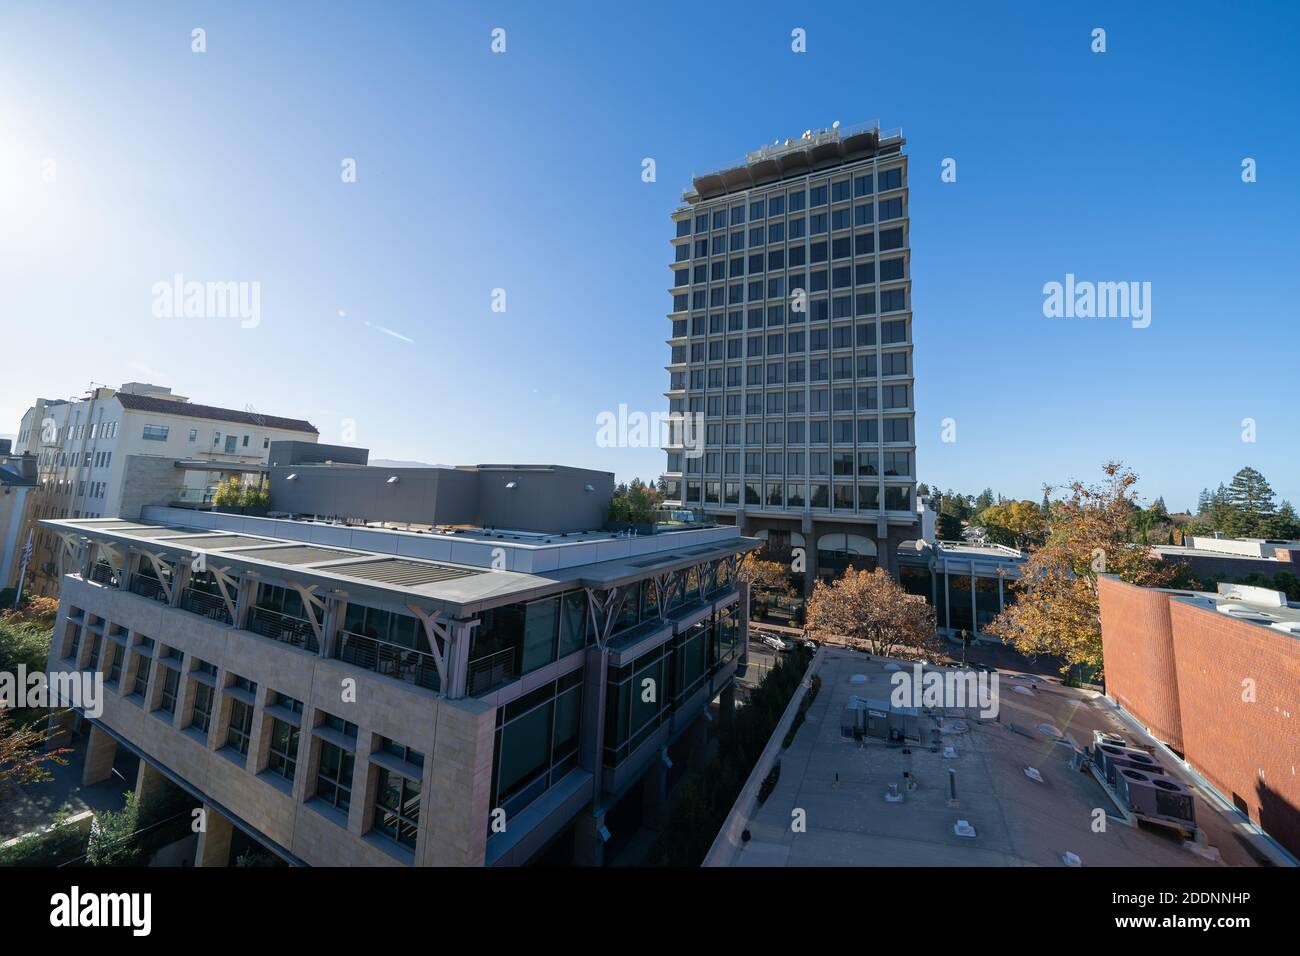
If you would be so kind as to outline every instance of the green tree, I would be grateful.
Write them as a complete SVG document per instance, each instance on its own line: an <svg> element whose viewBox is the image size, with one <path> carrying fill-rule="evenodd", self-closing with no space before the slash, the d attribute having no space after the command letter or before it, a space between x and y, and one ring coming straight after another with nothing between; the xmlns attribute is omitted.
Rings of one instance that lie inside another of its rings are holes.
<svg viewBox="0 0 1300 956"><path fill-rule="evenodd" d="M958 541L962 540L962 524L960 518L949 512L939 512L936 521L936 534L940 540Z"/></svg>
<svg viewBox="0 0 1300 956"><path fill-rule="evenodd" d="M608 518L610 522L641 524L652 523L662 500L656 488L649 486L638 478L634 478L630 484L621 484L616 488L609 507Z"/></svg>
<svg viewBox="0 0 1300 956"><path fill-rule="evenodd" d="M1289 540L1293 540L1300 536L1300 521L1294 508L1289 501L1284 500L1279 507L1273 523L1273 530L1269 536Z"/></svg>
<svg viewBox="0 0 1300 956"><path fill-rule="evenodd" d="M120 811L106 811L96 814L92 827L87 852L87 864L94 866L131 866L140 864L141 853L136 841L139 818L139 802L136 792L127 792L125 806Z"/></svg>
<svg viewBox="0 0 1300 956"><path fill-rule="evenodd" d="M1267 537L1272 529L1276 513L1275 494L1262 474L1248 465L1237 472L1226 491L1227 525L1218 529L1235 537Z"/></svg>

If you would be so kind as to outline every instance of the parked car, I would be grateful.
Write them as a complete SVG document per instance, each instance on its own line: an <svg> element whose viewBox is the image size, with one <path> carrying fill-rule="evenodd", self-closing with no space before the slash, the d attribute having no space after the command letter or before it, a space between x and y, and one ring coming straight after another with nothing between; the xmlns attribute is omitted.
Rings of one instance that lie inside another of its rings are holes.
<svg viewBox="0 0 1300 956"><path fill-rule="evenodd" d="M767 646L781 652L786 652L791 649L790 645L785 641L775 635L765 634L762 638L762 643Z"/></svg>
<svg viewBox="0 0 1300 956"><path fill-rule="evenodd" d="M814 653L818 650L819 645L814 639L804 638L799 642L802 647L807 650Z"/></svg>

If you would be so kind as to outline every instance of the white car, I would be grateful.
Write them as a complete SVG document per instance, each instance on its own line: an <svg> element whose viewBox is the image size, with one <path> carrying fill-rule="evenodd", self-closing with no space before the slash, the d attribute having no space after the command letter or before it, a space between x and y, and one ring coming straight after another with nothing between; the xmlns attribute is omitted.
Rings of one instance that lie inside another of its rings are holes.
<svg viewBox="0 0 1300 956"><path fill-rule="evenodd" d="M763 644L778 651L788 651L790 648L789 644L778 637L773 635L765 635L761 638Z"/></svg>

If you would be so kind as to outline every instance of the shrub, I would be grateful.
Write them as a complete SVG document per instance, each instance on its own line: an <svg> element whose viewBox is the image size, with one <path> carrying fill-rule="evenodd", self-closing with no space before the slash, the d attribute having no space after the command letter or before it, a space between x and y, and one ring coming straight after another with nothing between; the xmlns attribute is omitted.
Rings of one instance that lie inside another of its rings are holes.
<svg viewBox="0 0 1300 956"><path fill-rule="evenodd" d="M127 792L125 805L120 811L107 811L97 814L92 828L87 850L87 864L94 866L132 866L141 864L141 852L135 837L139 821L139 807L137 793Z"/></svg>
<svg viewBox="0 0 1300 956"><path fill-rule="evenodd" d="M699 776L684 783L670 810L665 827L649 857L656 866L698 866L707 853L799 684L811 659L811 654L802 648L781 658L752 692L746 705L737 711L732 732L723 735L717 756Z"/></svg>

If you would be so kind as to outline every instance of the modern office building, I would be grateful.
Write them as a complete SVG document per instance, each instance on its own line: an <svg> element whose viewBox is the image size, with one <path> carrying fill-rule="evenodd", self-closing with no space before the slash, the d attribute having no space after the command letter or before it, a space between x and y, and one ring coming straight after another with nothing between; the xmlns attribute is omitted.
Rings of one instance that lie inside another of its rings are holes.
<svg viewBox="0 0 1300 956"><path fill-rule="evenodd" d="M96 387L78 401L38 399L22 418L14 451L36 456L39 477L33 504L33 518L112 517L135 514L159 487L175 484L175 497L188 504L209 502L215 485L226 475L258 470L266 461L272 440L316 441L319 432L309 422L238 410L196 404L166 388L140 383L126 383L120 388ZM32 566L32 588L38 593L51 594L55 586L56 544L50 535L37 531Z"/></svg>
<svg viewBox="0 0 1300 956"><path fill-rule="evenodd" d="M1300 855L1300 609L1280 591L1221 583L1214 593L1136 587L1108 574L1099 576L1098 589L1107 696L1167 747L1230 805L1296 855Z"/></svg>
<svg viewBox="0 0 1300 956"><path fill-rule="evenodd" d="M900 583L909 592L923 596L933 607L939 633L955 640L964 632L976 640L1001 643L999 638L984 635L983 630L1017 597L1010 585L1019 579L1026 557L1019 550L1001 545L967 541L917 540L903 543L898 550Z"/></svg>
<svg viewBox="0 0 1300 956"><path fill-rule="evenodd" d="M737 524L748 535L765 529L774 544L796 535L805 540L809 588L820 560L880 566L897 576L896 546L917 534L914 397L907 161L901 131L882 131L877 123L846 129L835 126L760 148L726 169L696 177L673 215L669 406L690 424L703 421L703 435L684 427L668 442L667 501Z"/></svg>
<svg viewBox="0 0 1300 956"><path fill-rule="evenodd" d="M503 487L478 497L478 516L492 527L393 528L382 522L326 522L147 506L138 520L45 518L41 523L60 542L61 600L49 662L51 672L99 671L106 685L102 715L72 720L90 733L84 782L106 778L119 746L142 757L141 788L161 775L186 789L209 809L197 861L205 866L225 863L234 826L291 863L315 865L518 865L544 854L600 865L607 847L664 809L671 764L685 767L708 751L710 703L718 699L721 723L734 713L734 678L746 655L748 587L735 576L738 557L760 545L733 526L697 526L637 536L575 526L547 533L506 530L513 494L531 483L555 499L584 500L605 473L512 467L468 474ZM312 473L313 494L325 494L325 470ZM341 482L353 480L356 465L331 469ZM631 825L613 822L628 804L636 806Z"/></svg>

